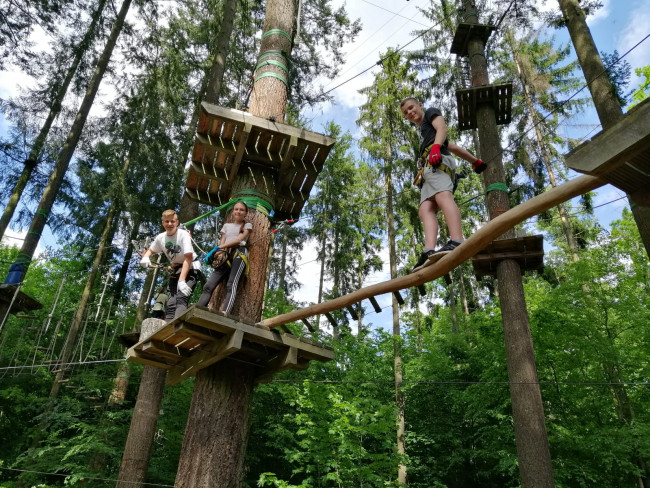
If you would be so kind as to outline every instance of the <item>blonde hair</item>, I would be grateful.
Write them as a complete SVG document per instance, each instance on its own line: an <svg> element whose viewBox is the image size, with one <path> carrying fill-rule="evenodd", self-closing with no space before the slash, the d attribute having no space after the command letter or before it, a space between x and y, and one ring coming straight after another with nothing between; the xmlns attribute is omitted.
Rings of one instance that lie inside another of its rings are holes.
<svg viewBox="0 0 650 488"><path fill-rule="evenodd" d="M404 106L404 105L407 101L412 100L416 102L417 103L421 103L416 97L412 96L408 96L404 98L403 98L400 103L400 108Z"/></svg>
<svg viewBox="0 0 650 488"><path fill-rule="evenodd" d="M162 214L162 220L170 219L173 218L174 220L178 220L178 218L175 210L167 209L169 210L165 210Z"/></svg>

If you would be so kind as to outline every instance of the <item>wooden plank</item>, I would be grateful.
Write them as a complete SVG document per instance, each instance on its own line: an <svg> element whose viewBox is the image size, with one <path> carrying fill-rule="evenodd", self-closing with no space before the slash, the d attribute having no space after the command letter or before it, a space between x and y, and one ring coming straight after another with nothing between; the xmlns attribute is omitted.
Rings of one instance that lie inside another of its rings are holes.
<svg viewBox="0 0 650 488"><path fill-rule="evenodd" d="M350 315L353 320L357 320L359 319L358 315L354 309L353 305L350 305L346 307Z"/></svg>
<svg viewBox="0 0 650 488"><path fill-rule="evenodd" d="M306 318L300 319L310 332L315 332L315 330L308 320Z"/></svg>
<svg viewBox="0 0 650 488"><path fill-rule="evenodd" d="M166 357L173 360L179 360L183 358L189 357L188 352L183 349L174 347L175 346L158 341L149 341L149 342L142 344L141 352L161 357Z"/></svg>
<svg viewBox="0 0 650 488"><path fill-rule="evenodd" d="M459 23L453 37L450 49L450 53L460 56L468 56L468 44L471 39L477 37L485 44L496 27L491 25L468 23Z"/></svg>
<svg viewBox="0 0 650 488"><path fill-rule="evenodd" d="M174 385L186 378L194 375L200 370L222 360L237 351L241 350L244 337L244 332L240 330L235 330L232 334L225 336L209 345L202 350L194 354L188 361L184 361L181 365L172 369L168 375L167 382L168 385Z"/></svg>
<svg viewBox="0 0 650 488"><path fill-rule="evenodd" d="M371 297L419 285L441 277L471 257L509 229L529 218L570 199L604 185L605 181L599 178L590 176L582 176L547 191L500 215L478 230L454 250L443 257L436 263L417 272L391 280L366 287L346 295L324 302L260 321L260 325L272 327L343 308L349 305Z"/></svg>
<svg viewBox="0 0 650 488"><path fill-rule="evenodd" d="M246 148L252 128L251 123L245 123L241 132L239 136L239 140L237 144L237 149L233 160L230 169L228 180L232 182L235 178L241 164L242 159L246 152Z"/></svg>
<svg viewBox="0 0 650 488"><path fill-rule="evenodd" d="M374 296L369 296L368 299L371 303L376 313L381 313L382 310L375 298Z"/></svg>
<svg viewBox="0 0 650 488"><path fill-rule="evenodd" d="M142 364L164 369L171 369L173 365L154 359L132 348L127 351L126 359L129 361L136 362Z"/></svg>
<svg viewBox="0 0 650 488"><path fill-rule="evenodd" d="M579 172L594 176L599 176L630 194L643 205L650 205L643 197L647 197L650 192L650 136L650 98L635 107L610 127L602 131L590 140L580 145L568 154L566 158L567 166Z"/></svg>
<svg viewBox="0 0 650 488"><path fill-rule="evenodd" d="M276 349L283 349L287 346L298 347L301 351L302 356L306 358L315 360L326 361L333 359L334 355L332 350L323 346L298 340L295 336L280 334L263 326L246 324L238 320L194 306L189 308L187 312L177 319L221 332L228 333L234 329L240 329L244 331L247 340L253 342L272 347Z"/></svg>
<svg viewBox="0 0 650 488"><path fill-rule="evenodd" d="M333 317L329 312L327 312L323 315L325 315L327 319L334 328L338 327L338 325L336 321Z"/></svg>
<svg viewBox="0 0 650 488"><path fill-rule="evenodd" d="M399 305L404 305L404 300L399 292L399 290L395 290L393 293Z"/></svg>
<svg viewBox="0 0 650 488"><path fill-rule="evenodd" d="M336 142L333 138L317 133L278 122L272 122L266 119L244 112L238 110L221 107L206 102L202 102L201 107L209 116L242 124L249 123L270 132L282 134L289 136L295 136L300 139L331 148Z"/></svg>

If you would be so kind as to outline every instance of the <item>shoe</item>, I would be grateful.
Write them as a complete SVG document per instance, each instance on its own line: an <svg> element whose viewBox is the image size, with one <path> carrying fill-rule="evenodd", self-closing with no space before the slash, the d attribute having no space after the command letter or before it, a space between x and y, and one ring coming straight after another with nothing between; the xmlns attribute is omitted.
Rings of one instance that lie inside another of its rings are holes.
<svg viewBox="0 0 650 488"><path fill-rule="evenodd" d="M448 253L452 251L462 243L454 240L449 240L446 244L439 249L435 251L434 250L435 254L444 254Z"/></svg>
<svg viewBox="0 0 650 488"><path fill-rule="evenodd" d="M433 250L430 250L428 251L422 252L419 257L418 260L412 270L413 271L423 265L429 258L432 255L437 251Z"/></svg>

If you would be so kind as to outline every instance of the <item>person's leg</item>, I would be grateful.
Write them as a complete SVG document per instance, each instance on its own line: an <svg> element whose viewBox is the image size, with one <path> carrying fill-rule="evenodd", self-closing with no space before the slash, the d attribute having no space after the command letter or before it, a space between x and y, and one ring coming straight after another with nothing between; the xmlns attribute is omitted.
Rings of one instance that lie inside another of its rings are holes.
<svg viewBox="0 0 650 488"><path fill-rule="evenodd" d="M192 290L189 295L184 295L177 293L176 304L176 308L174 318L178 317L186 311L193 291L197 283L198 278L198 274L196 270L190 270L186 278L186 283Z"/></svg>
<svg viewBox="0 0 650 488"><path fill-rule="evenodd" d="M172 321L174 319L176 310L177 302L177 289L178 281L177 277L170 277L168 284L169 296L166 307L165 314L165 321L168 322Z"/></svg>
<svg viewBox="0 0 650 488"><path fill-rule="evenodd" d="M434 200L430 199L421 203L419 209L419 216L422 222L425 238L424 249L434 249L436 245L438 233L438 223L436 213L438 206Z"/></svg>
<svg viewBox="0 0 650 488"><path fill-rule="evenodd" d="M229 314L234 305L237 293L237 289L241 276L245 273L246 264L240 256L237 256L233 261L227 284L227 294L221 307L221 311Z"/></svg>
<svg viewBox="0 0 650 488"><path fill-rule="evenodd" d="M449 234L451 239L460 242L463 240L460 211L455 201L451 192L447 191L443 191L436 194L434 198L438 206L444 215L448 228Z"/></svg>
<svg viewBox="0 0 650 488"><path fill-rule="evenodd" d="M227 265L223 267L213 271L203 287L202 293L196 305L206 306L208 305L212 294L217 285L222 281L225 276L228 269Z"/></svg>

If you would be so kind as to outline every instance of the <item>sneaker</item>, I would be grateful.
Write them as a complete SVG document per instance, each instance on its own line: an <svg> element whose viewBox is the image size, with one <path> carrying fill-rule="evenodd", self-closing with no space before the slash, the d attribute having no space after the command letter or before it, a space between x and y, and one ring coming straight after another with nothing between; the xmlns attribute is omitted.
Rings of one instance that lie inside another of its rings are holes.
<svg viewBox="0 0 650 488"><path fill-rule="evenodd" d="M452 251L462 243L454 240L449 240L446 244L439 249L435 251L435 254L444 254L448 253Z"/></svg>
<svg viewBox="0 0 650 488"><path fill-rule="evenodd" d="M431 256L437 251L433 250L430 250L428 251L422 252L419 257L418 260L412 270L413 271L423 265L429 258Z"/></svg>

